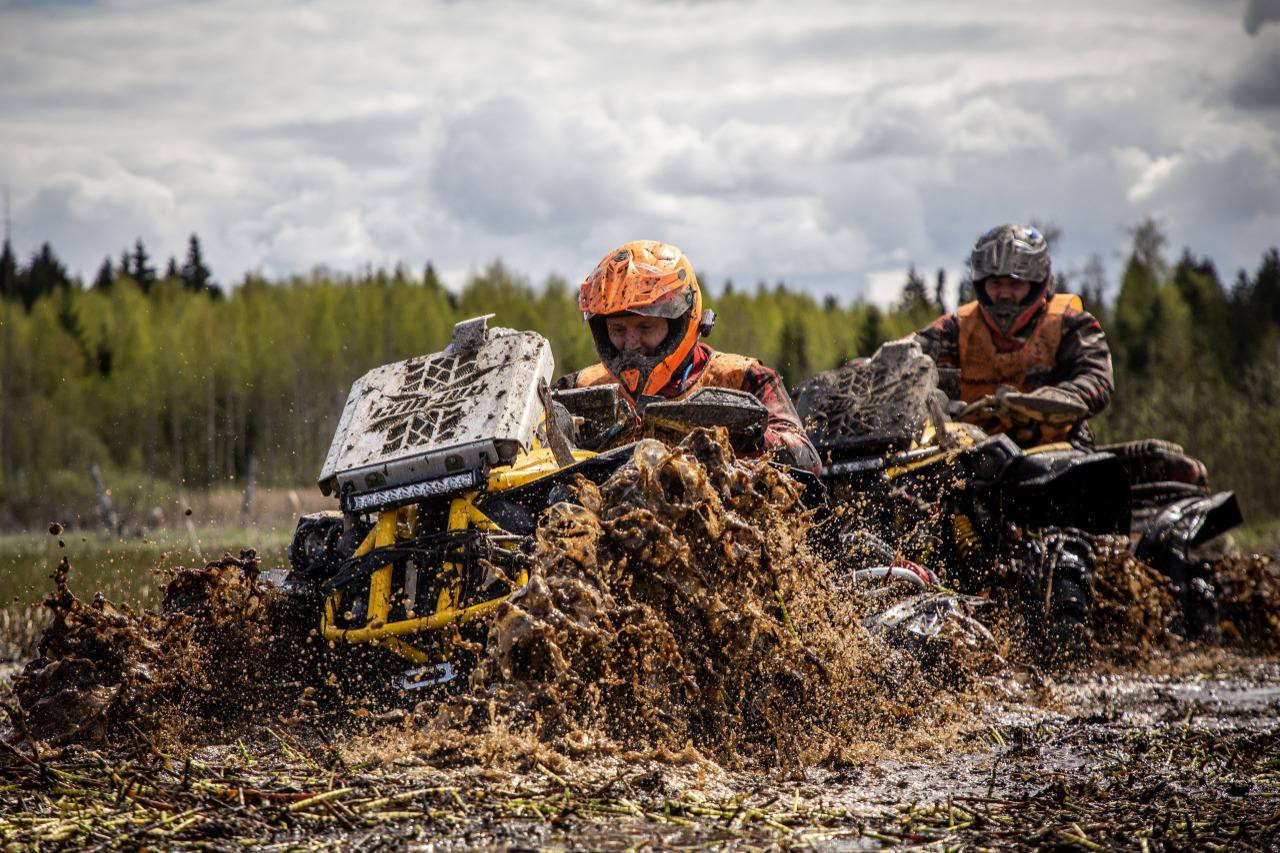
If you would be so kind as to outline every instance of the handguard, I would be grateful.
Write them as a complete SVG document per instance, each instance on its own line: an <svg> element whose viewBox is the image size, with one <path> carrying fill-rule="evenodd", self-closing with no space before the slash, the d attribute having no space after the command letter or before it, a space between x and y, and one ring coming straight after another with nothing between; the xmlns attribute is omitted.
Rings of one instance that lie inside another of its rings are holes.
<svg viewBox="0 0 1280 853"><path fill-rule="evenodd" d="M1055 387L1047 386L1029 393L1021 392L1009 386L1002 386L993 394L982 397L967 406L959 415L960 420L977 423L992 419L1015 425L1041 423L1055 426L1077 423L1088 415L1088 407L1071 393Z"/></svg>
<svg viewBox="0 0 1280 853"><path fill-rule="evenodd" d="M732 445L737 453L755 453L763 449L763 440L768 421L768 409L748 392L723 388L702 388L683 400L671 400L655 397L642 397L639 415L619 394L617 386L608 385L585 388L553 391L552 397L570 413L575 425L573 440L577 447L600 450L640 437L655 438L675 445L696 428L724 427Z"/></svg>
<svg viewBox="0 0 1280 853"><path fill-rule="evenodd" d="M765 429L768 423L768 409L748 392L725 388L702 388L686 399L680 400L649 402L643 409L642 435L676 443L697 427L725 427L734 450L739 453L752 453L761 451Z"/></svg>

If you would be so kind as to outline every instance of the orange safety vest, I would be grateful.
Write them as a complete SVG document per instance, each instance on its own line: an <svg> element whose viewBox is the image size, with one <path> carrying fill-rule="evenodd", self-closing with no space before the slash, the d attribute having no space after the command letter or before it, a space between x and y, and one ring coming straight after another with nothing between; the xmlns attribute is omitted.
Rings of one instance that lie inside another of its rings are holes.
<svg viewBox="0 0 1280 853"><path fill-rule="evenodd" d="M746 372L755 362L755 359L736 354L713 351L707 363L696 379L674 399L684 399L703 387L715 387L742 390ZM615 384L623 387L617 378L601 362L578 371L576 378L576 388Z"/></svg>
<svg viewBox="0 0 1280 853"><path fill-rule="evenodd" d="M1057 353L1062 337L1062 320L1068 310L1082 311L1083 307L1080 297L1072 294L1059 294L1052 297L1024 345L1014 351L998 352L992 332L982 315L977 300L963 305L956 311L959 327L958 343L962 400L968 403L995 392L1000 385L1013 386L1024 392L1031 390L1026 385L1026 377L1038 368L1048 372L1056 366Z"/></svg>

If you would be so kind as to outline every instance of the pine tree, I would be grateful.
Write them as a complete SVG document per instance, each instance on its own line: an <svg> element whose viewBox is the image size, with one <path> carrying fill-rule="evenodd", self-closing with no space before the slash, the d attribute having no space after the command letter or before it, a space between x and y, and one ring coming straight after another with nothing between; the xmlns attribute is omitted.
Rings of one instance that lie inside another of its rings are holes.
<svg viewBox="0 0 1280 853"><path fill-rule="evenodd" d="M1101 257L1095 253L1090 256L1081 273L1081 284L1080 293L1086 309L1101 319L1102 314L1105 310L1105 298L1107 285L1105 269Z"/></svg>
<svg viewBox="0 0 1280 853"><path fill-rule="evenodd" d="M929 307L929 302L924 282L912 264L909 269L903 287L900 302L901 310L908 312Z"/></svg>
<svg viewBox="0 0 1280 853"><path fill-rule="evenodd" d="M1226 367L1230 361L1225 344L1229 337L1229 306L1227 294L1220 281L1214 264L1207 258L1197 259L1187 248L1174 269L1172 279L1173 285L1186 305L1194 321L1192 327L1198 347L1204 352L1212 354Z"/></svg>
<svg viewBox="0 0 1280 853"><path fill-rule="evenodd" d="M919 326L930 321L935 315L935 308L929 297L924 279L919 274L913 264L908 271L907 278L903 286L901 297L895 309L908 317L912 325Z"/></svg>
<svg viewBox="0 0 1280 853"><path fill-rule="evenodd" d="M429 260L424 271L423 284L426 289L433 292L437 292L443 289L443 285L432 263Z"/></svg>
<svg viewBox="0 0 1280 853"><path fill-rule="evenodd" d="M1252 309L1261 318L1269 319L1272 324L1280 327L1280 252L1275 247L1267 251L1255 276L1252 291Z"/></svg>
<svg viewBox="0 0 1280 853"><path fill-rule="evenodd" d="M70 290L71 282L65 267L55 256L49 243L45 242L39 251L33 257L30 266L18 274L18 293L28 311L38 299L60 290Z"/></svg>
<svg viewBox="0 0 1280 853"><path fill-rule="evenodd" d="M84 328L69 296L64 292L58 302L56 315L59 325L74 339L84 352L87 359L88 353L86 346Z"/></svg>
<svg viewBox="0 0 1280 853"><path fill-rule="evenodd" d="M200 242L196 234L192 232L190 236L186 258L180 272L180 276L186 288L194 292L214 292L218 289L212 280L212 272L205 262L203 256Z"/></svg>
<svg viewBox="0 0 1280 853"><path fill-rule="evenodd" d="M936 276L934 294L934 308L939 313L945 313L947 309L945 305L944 297L946 282L946 273L945 269L940 267L937 271Z"/></svg>
<svg viewBox="0 0 1280 853"><path fill-rule="evenodd" d="M156 270L150 263L150 259L146 251L142 240L139 237L136 241L132 256L130 273L144 293L148 293L156 280Z"/></svg>
<svg viewBox="0 0 1280 853"><path fill-rule="evenodd" d="M1142 266L1148 270L1158 279L1164 279L1168 273L1168 267L1163 257L1163 251L1168 242L1157 220L1149 217L1130 230L1133 240L1133 258Z"/></svg>
<svg viewBox="0 0 1280 853"><path fill-rule="evenodd" d="M1273 328L1280 331L1280 252L1273 248L1266 252L1256 273L1252 279L1241 269L1230 296L1230 335L1234 343L1234 358L1241 366L1253 363L1261 347L1268 338L1268 331Z"/></svg>
<svg viewBox="0 0 1280 853"><path fill-rule="evenodd" d="M0 254L0 299L7 300L17 298L17 284L18 272L15 257L10 243L7 238L3 245L3 250Z"/></svg>
<svg viewBox="0 0 1280 853"><path fill-rule="evenodd" d="M164 279L172 281L176 281L180 279L180 274L175 256L170 256L167 263Z"/></svg>
<svg viewBox="0 0 1280 853"><path fill-rule="evenodd" d="M883 325L883 316L881 311L876 305L872 305L867 308L864 322L858 336L857 349L860 356L871 356L882 343L887 339Z"/></svg>
<svg viewBox="0 0 1280 853"><path fill-rule="evenodd" d="M779 345L779 369L786 385L793 385L808 376L810 371L808 355L805 344L806 335L803 323L799 317L790 317L785 320L782 327Z"/></svg>
<svg viewBox="0 0 1280 853"><path fill-rule="evenodd" d="M1153 343L1165 319L1161 291L1168 269L1161 252L1167 240L1156 222L1148 218L1132 229L1133 247L1122 280L1114 311L1114 324L1115 334L1112 340L1112 350L1118 365L1139 375L1145 375L1151 360Z"/></svg>
<svg viewBox="0 0 1280 853"><path fill-rule="evenodd" d="M106 256L96 275L91 289L105 293L110 291L114 285L115 277L115 272L112 266L111 258Z"/></svg>

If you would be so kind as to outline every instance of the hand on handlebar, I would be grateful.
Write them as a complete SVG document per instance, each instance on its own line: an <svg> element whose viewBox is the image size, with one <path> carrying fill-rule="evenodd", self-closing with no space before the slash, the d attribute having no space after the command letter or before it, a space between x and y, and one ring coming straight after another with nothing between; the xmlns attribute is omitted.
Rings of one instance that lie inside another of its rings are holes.
<svg viewBox="0 0 1280 853"><path fill-rule="evenodd" d="M1021 392L1010 386L1002 386L993 394L984 396L970 404L960 413L957 419L980 424L985 420L993 419L1016 425L1028 425L1038 423L1060 425L1078 422L1088 414L1088 407L1073 394L1055 386L1046 386L1029 393Z"/></svg>

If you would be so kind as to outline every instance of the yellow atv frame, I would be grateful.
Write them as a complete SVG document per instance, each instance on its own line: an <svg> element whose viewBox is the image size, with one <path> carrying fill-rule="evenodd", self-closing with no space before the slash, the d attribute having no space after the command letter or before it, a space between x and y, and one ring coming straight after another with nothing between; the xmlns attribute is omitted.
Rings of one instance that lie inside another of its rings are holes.
<svg viewBox="0 0 1280 853"><path fill-rule="evenodd" d="M325 640L333 643L377 645L418 666L437 662L437 657L408 641L407 637L441 630L453 624L465 624L492 613L510 593L476 603L467 603L461 600L465 567L446 561L441 569L453 579L441 590L432 614L388 622L395 592L392 588L394 566L386 564L371 573L365 623L362 627L344 628L337 623L344 601L344 592L336 589L326 597L321 617L321 633ZM554 474L563 469L550 448L536 443L530 451L521 453L513 464L492 469L483 488L465 492L452 499L449 505L447 531L460 533L470 530L501 532L502 527L478 508L478 500L484 495L509 490ZM419 529L419 508L416 504L381 511L375 524L354 552L355 557L364 556L379 548L410 540L425 532ZM511 581L513 590L528 582L527 570L521 569ZM593 457L596 453L575 449L571 451L575 463Z"/></svg>

